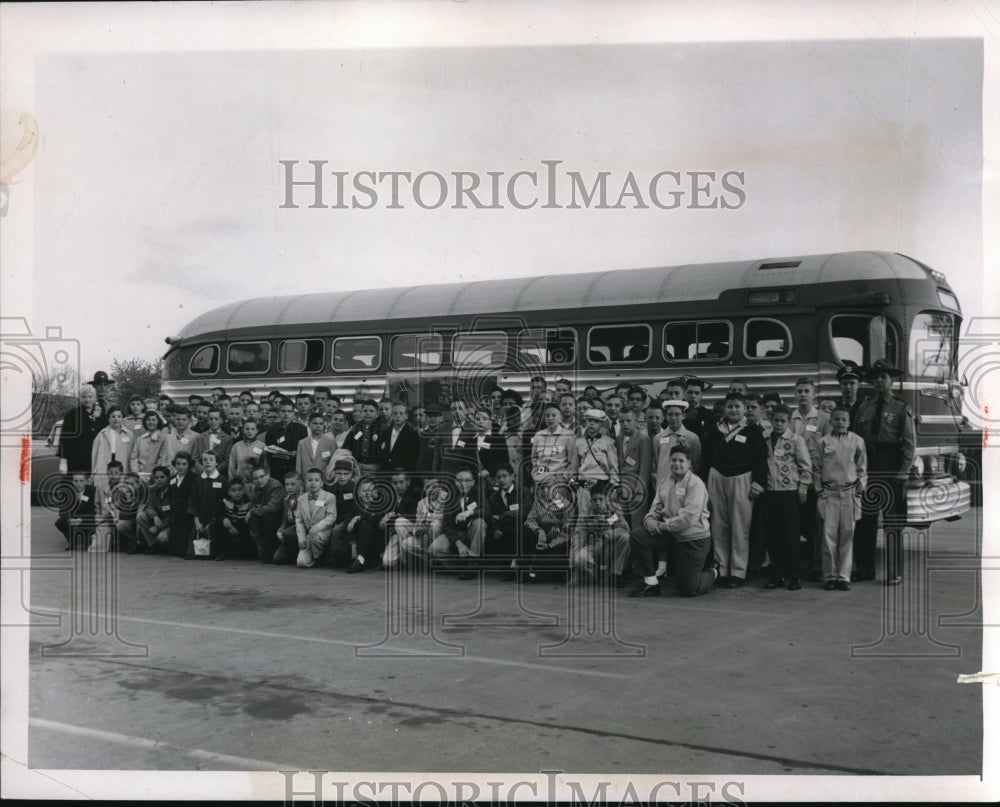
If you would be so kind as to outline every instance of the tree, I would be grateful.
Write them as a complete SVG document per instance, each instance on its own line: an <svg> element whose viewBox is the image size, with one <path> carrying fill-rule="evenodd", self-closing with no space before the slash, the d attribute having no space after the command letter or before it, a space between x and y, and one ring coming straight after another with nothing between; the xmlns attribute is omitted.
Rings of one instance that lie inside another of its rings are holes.
<svg viewBox="0 0 1000 807"><path fill-rule="evenodd" d="M134 395L142 397L155 397L159 395L163 365L162 359L151 362L141 358L133 358L124 360L113 359L109 374L115 381L115 397L120 405L125 408L129 399Z"/></svg>

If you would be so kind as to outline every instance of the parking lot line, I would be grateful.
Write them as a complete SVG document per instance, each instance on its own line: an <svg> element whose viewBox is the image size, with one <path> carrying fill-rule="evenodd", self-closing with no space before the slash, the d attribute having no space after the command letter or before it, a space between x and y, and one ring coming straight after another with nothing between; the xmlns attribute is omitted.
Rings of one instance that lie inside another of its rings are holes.
<svg viewBox="0 0 1000 807"><path fill-rule="evenodd" d="M34 728L46 729L66 734L109 742L113 742L160 752L166 751L180 754L190 758L267 771L282 770L297 770L296 766L287 764L223 754L195 748L185 748L161 741L90 728L83 727L36 717L31 717L28 724Z"/></svg>
<svg viewBox="0 0 1000 807"><path fill-rule="evenodd" d="M120 621L196 630L214 631L286 640L335 645L354 648L361 645L354 641L249 629L135 617L117 616ZM633 677L627 674L596 670L577 669L549 664L533 663L479 656L462 655L448 658L449 660L518 667L525 669L613 679L625 679ZM60 616L66 614L56 609L33 606L33 612L43 615ZM412 653L413 658L424 658L423 651L400 649L400 653ZM89 612L78 612L78 616L89 617L102 616Z"/></svg>

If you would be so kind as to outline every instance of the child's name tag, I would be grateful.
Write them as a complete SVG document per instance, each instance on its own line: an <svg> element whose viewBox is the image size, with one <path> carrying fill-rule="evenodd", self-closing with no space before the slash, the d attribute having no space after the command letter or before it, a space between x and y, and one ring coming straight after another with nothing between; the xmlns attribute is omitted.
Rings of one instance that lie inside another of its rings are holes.
<svg viewBox="0 0 1000 807"><path fill-rule="evenodd" d="M110 498L106 498L105 500L105 504L109 506L111 505L111 500Z"/></svg>
<svg viewBox="0 0 1000 807"><path fill-rule="evenodd" d="M565 500L559 499L554 499L552 503L554 508L560 510L564 508L566 504Z"/></svg>
<svg viewBox="0 0 1000 807"><path fill-rule="evenodd" d="M178 485L178 479L175 477L171 479L169 484L174 485Z"/></svg>
<svg viewBox="0 0 1000 807"><path fill-rule="evenodd" d="M516 503L511 503L508 508L509 512L518 512L519 510L519 503L514 502Z"/></svg>
<svg viewBox="0 0 1000 807"><path fill-rule="evenodd" d="M355 433L354 438L356 440L361 440L363 437L363 432L359 431L359 432Z"/></svg>
<svg viewBox="0 0 1000 807"><path fill-rule="evenodd" d="M328 449L325 451L321 452L321 458L326 459L330 457L331 453Z"/></svg>
<svg viewBox="0 0 1000 807"><path fill-rule="evenodd" d="M774 456L777 458L783 458L785 455L785 450L780 448L776 448L774 451Z"/></svg>
<svg viewBox="0 0 1000 807"><path fill-rule="evenodd" d="M669 445L670 443L671 438L669 437L661 437L659 441L660 446L661 445Z"/></svg>
<svg viewBox="0 0 1000 807"><path fill-rule="evenodd" d="M686 495L686 488L682 488L678 487L680 488L676 488L676 493L678 496L682 496Z"/></svg>
<svg viewBox="0 0 1000 807"><path fill-rule="evenodd" d="M216 436L211 436L210 439L210 446L213 447L219 444L222 441Z"/></svg>
<svg viewBox="0 0 1000 807"><path fill-rule="evenodd" d="M353 500L355 494L351 493L345 493L343 496L344 501Z"/></svg>
<svg viewBox="0 0 1000 807"><path fill-rule="evenodd" d="M85 495L81 495L80 499L84 502L88 502L90 501L89 497Z"/></svg>
<svg viewBox="0 0 1000 807"><path fill-rule="evenodd" d="M179 439L180 444L185 444L185 445L189 443L189 438L187 437L183 437Z"/></svg>
<svg viewBox="0 0 1000 807"><path fill-rule="evenodd" d="M612 514L611 516L607 518L607 523L611 524L611 525L615 524L618 520L618 518L617 514Z"/></svg>
<svg viewBox="0 0 1000 807"><path fill-rule="evenodd" d="M213 481L212 487L216 489L221 489L222 487L222 483L218 481L214 482Z"/></svg>
<svg viewBox="0 0 1000 807"><path fill-rule="evenodd" d="M816 432L818 427L814 424L807 424L805 427L805 431L810 432Z"/></svg>
<svg viewBox="0 0 1000 807"><path fill-rule="evenodd" d="M464 448L466 445L465 441L459 439L456 443L456 447Z"/></svg>
<svg viewBox="0 0 1000 807"><path fill-rule="evenodd" d="M167 512L171 510L171 505L167 504L165 504L160 507L163 512Z"/></svg>
<svg viewBox="0 0 1000 807"><path fill-rule="evenodd" d="M285 437L283 436L277 438L276 443L281 443L285 442Z"/></svg>
<svg viewBox="0 0 1000 807"><path fill-rule="evenodd" d="M627 465L633 466L637 464L637 461L632 457L628 457L625 461Z"/></svg>
<svg viewBox="0 0 1000 807"><path fill-rule="evenodd" d="M747 439L745 435L736 435L734 438L735 441L739 443L746 443Z"/></svg>
<svg viewBox="0 0 1000 807"><path fill-rule="evenodd" d="M262 453L262 449L259 447L253 447L252 450L253 453L258 455Z"/></svg>
<svg viewBox="0 0 1000 807"><path fill-rule="evenodd" d="M830 444L824 444L824 453L834 453L836 447Z"/></svg>
<svg viewBox="0 0 1000 807"><path fill-rule="evenodd" d="M122 435L120 439L124 443L130 442L130 438L126 436Z"/></svg>
<svg viewBox="0 0 1000 807"><path fill-rule="evenodd" d="M476 502L472 502L468 505L467 509L471 512L474 512L477 508L477 504Z"/></svg>

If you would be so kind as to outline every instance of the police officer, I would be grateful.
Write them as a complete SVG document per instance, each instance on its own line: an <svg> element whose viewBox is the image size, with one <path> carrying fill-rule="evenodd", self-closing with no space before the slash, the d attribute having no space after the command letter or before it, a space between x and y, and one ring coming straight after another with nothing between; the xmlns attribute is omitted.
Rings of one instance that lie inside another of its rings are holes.
<svg viewBox="0 0 1000 807"><path fill-rule="evenodd" d="M865 401L859 407L851 429L865 440L869 478L868 490L877 503L874 507L867 503L855 532L854 549L858 569L856 580L875 580L875 552L879 513L883 516L886 552L886 585L897 585L902 582L902 529L906 521L906 496L905 485L915 454L914 416L909 406L892 392L892 382L904 373L882 358L872 365L867 378L874 387L875 397Z"/></svg>
<svg viewBox="0 0 1000 807"><path fill-rule="evenodd" d="M852 426L856 421L858 410L866 398L859 393L860 383L863 373L859 365L847 359L837 373L836 377L841 389L841 396L837 403L841 406L847 408L850 414L849 422Z"/></svg>

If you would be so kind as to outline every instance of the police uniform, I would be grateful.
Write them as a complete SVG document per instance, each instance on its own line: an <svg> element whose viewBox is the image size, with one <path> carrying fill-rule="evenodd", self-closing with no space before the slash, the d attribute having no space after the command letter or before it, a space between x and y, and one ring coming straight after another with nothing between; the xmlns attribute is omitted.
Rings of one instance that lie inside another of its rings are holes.
<svg viewBox="0 0 1000 807"><path fill-rule="evenodd" d="M887 582L898 582L902 574L902 543L901 532L907 516L905 479L915 455L914 413L903 399L893 395L887 402L880 395L861 404L852 430L865 441L868 470L868 491L861 518L856 527L854 541L854 555L857 563L859 580L873 580L875 576L875 552L879 515L881 512L885 533ZM894 378L903 374L883 360L878 360L872 367L869 378L881 372L889 372Z"/></svg>

